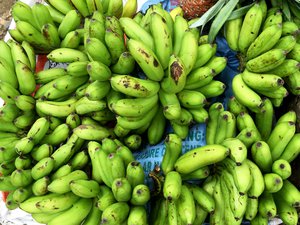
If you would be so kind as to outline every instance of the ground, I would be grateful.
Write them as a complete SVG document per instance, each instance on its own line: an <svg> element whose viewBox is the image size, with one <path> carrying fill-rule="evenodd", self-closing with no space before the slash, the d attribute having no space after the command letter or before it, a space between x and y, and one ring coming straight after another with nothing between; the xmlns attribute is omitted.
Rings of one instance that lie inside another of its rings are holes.
<svg viewBox="0 0 300 225"><path fill-rule="evenodd" d="M7 29L10 23L11 18L10 11L12 4L16 1L14 0L0 0L0 39L3 39L7 31Z"/></svg>

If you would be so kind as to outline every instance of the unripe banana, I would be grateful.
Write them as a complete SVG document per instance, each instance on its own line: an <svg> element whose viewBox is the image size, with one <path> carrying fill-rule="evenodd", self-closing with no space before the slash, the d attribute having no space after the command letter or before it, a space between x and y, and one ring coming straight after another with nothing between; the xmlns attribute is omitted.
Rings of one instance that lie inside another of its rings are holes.
<svg viewBox="0 0 300 225"><path fill-rule="evenodd" d="M274 47L274 48L278 48L283 50L287 52L293 51L292 50L296 44L296 38L294 36L290 35L287 36L281 37L278 41Z"/></svg>
<svg viewBox="0 0 300 225"><path fill-rule="evenodd" d="M76 31L72 31L68 32L64 38L61 42L60 47L65 48L77 49L79 46L81 41L81 37L78 31L74 30Z"/></svg>
<svg viewBox="0 0 300 225"><path fill-rule="evenodd" d="M129 212L127 224L130 225L144 225L148 224L147 216L147 212L144 206L133 206L130 208L130 212Z"/></svg>
<svg viewBox="0 0 300 225"><path fill-rule="evenodd" d="M291 166L288 161L287 161L283 159L279 159L275 161L274 161L272 165L272 172L277 174L280 175L283 180L284 180L291 176L292 172L291 170Z"/></svg>
<svg viewBox="0 0 300 225"><path fill-rule="evenodd" d="M186 78L186 83L184 89L193 89L202 87L208 84L212 81L214 76L215 76L215 71L210 68L205 66L194 69Z"/></svg>
<svg viewBox="0 0 300 225"><path fill-rule="evenodd" d="M247 157L247 149L243 142L238 139L233 137L234 138L227 138L223 141L220 144L230 149L230 153L229 157L238 164L242 164Z"/></svg>
<svg viewBox="0 0 300 225"><path fill-rule="evenodd" d="M142 143L142 137L138 134L134 134L127 136L124 140L124 144L129 148L134 151L138 150L141 147ZM154 118L156 117L154 117L151 123L153 123L150 125L154 125ZM162 110L161 113L162 116L161 117L165 118L162 113ZM158 131L157 129L158 133L161 133ZM156 114L157 116L157 113ZM160 121L161 123L161 120Z"/></svg>
<svg viewBox="0 0 300 225"><path fill-rule="evenodd" d="M253 73L246 70L242 73L242 75L243 81L252 89L256 91L271 92L272 92L283 86L284 82L284 80L279 76L271 74L263 74ZM260 82L257 81L260 80Z"/></svg>
<svg viewBox="0 0 300 225"><path fill-rule="evenodd" d="M290 181L289 180L285 180L284 179L282 188L276 193L274 194L275 198L281 198L291 206L296 207L298 207L300 204L300 193L296 186Z"/></svg>
<svg viewBox="0 0 300 225"><path fill-rule="evenodd" d="M277 198L275 195L275 201L277 209L277 213L283 222L283 223L288 225L297 224L299 219L298 216L298 214L296 208L289 205L285 200L277 196Z"/></svg>
<svg viewBox="0 0 300 225"><path fill-rule="evenodd" d="M96 181L92 180L84 180L78 179L80 180L72 180L70 183L70 187L72 192L76 195L82 198L93 198L97 196L100 191L100 189L99 185Z"/></svg>
<svg viewBox="0 0 300 225"><path fill-rule="evenodd" d="M136 117L144 115L152 109L157 102L158 100L158 95L156 94L154 95L149 97L143 98L127 98L116 101L117 102L112 105L112 111L121 116L134 117Z"/></svg>
<svg viewBox="0 0 300 225"><path fill-rule="evenodd" d="M183 62L179 56L172 55L168 57L167 70L166 75L161 82L161 87L165 92L172 93L177 93L181 91L185 87L186 83L187 73L186 68Z"/></svg>
<svg viewBox="0 0 300 225"><path fill-rule="evenodd" d="M257 165L255 163L248 159L246 159L246 163L247 163L250 169L251 174L252 178L252 184L249 190L248 190L247 194L250 200L251 199L258 198L263 192L265 187L263 175L261 171Z"/></svg>
<svg viewBox="0 0 300 225"><path fill-rule="evenodd" d="M146 205L150 199L150 190L148 186L144 184L138 184L133 188L131 197L130 202L132 204L138 206Z"/></svg>
<svg viewBox="0 0 300 225"><path fill-rule="evenodd" d="M228 45L232 50L237 51L239 50L238 42L239 40L239 36L243 21L242 17L234 19L230 20L228 20L225 24L225 35Z"/></svg>
<svg viewBox="0 0 300 225"><path fill-rule="evenodd" d="M120 74L128 74L132 73L135 65L135 61L131 54L127 51L124 51L120 56L118 60L115 64L111 66L111 70L113 73Z"/></svg>
<svg viewBox="0 0 300 225"><path fill-rule="evenodd" d="M164 73L163 68L159 60L154 52L144 44L140 41L132 39L131 39L127 42L127 46L129 51L135 60L139 65L148 78L154 81L159 81L163 79Z"/></svg>
<svg viewBox="0 0 300 225"><path fill-rule="evenodd" d="M39 161L45 158L50 156L53 152L53 146L52 146L48 144L44 144L34 147L30 153L30 154L34 160Z"/></svg>
<svg viewBox="0 0 300 225"><path fill-rule="evenodd" d="M32 196L32 190L30 185L26 187L21 187L16 189L15 191L14 189L13 196L13 200L18 204L22 203L23 202Z"/></svg>
<svg viewBox="0 0 300 225"><path fill-rule="evenodd" d="M71 208L67 210L63 213L54 218L47 223L50 225L60 224L64 223L68 224L77 223L81 223L86 217L90 211L92 207L93 202L92 199L80 198L78 201L73 204Z"/></svg>
<svg viewBox="0 0 300 225"><path fill-rule="evenodd" d="M60 177L62 177L72 172L72 166L70 164L67 164L63 165L59 168L52 174L51 175L51 180L54 180Z"/></svg>
<svg viewBox="0 0 300 225"><path fill-rule="evenodd" d="M140 184L143 184L144 182L145 175L143 169L142 165L138 162L137 161L133 161L127 165L126 172L126 177L129 182L130 183L132 188Z"/></svg>
<svg viewBox="0 0 300 225"><path fill-rule="evenodd" d="M216 136L218 122L219 114L224 111L224 108L222 104L223 103L217 102L215 103L214 103L210 106L208 111L209 117L206 130L206 143L209 144L214 144L215 142L215 134Z"/></svg>
<svg viewBox="0 0 300 225"><path fill-rule="evenodd" d="M15 103L20 110L25 111L33 110L35 106L35 99L33 97L26 95L20 95L15 98Z"/></svg>
<svg viewBox="0 0 300 225"><path fill-rule="evenodd" d="M15 88L18 88L19 84L18 85L18 80L15 71L15 65L11 66L7 60L3 58L0 58L0 69L1 73L0 77L2 81L7 82L12 86Z"/></svg>
<svg viewBox="0 0 300 225"><path fill-rule="evenodd" d="M288 77L298 72L300 65L298 61L291 59L285 59L283 63L273 69L269 71L268 72L284 78L285 77L287 77L289 79Z"/></svg>
<svg viewBox="0 0 300 225"><path fill-rule="evenodd" d="M69 32L74 30L78 28L80 24L81 20L81 16L79 12L76 10L71 10L66 13L64 18L60 24L58 28L58 32L61 39L65 38L65 37Z"/></svg>
<svg viewBox="0 0 300 225"><path fill-rule="evenodd" d="M223 142L225 139L234 137L235 135L236 137L236 119L234 115L230 112L228 111L224 111L219 114L219 115L217 123L217 127L216 129L220 132L217 132L215 136L214 141L215 144L219 144Z"/></svg>
<svg viewBox="0 0 300 225"><path fill-rule="evenodd" d="M278 174L274 173L270 172L272 173L265 173L264 176L265 188L265 192L271 193L275 193L279 191L282 187L283 185L283 181L281 177Z"/></svg>
<svg viewBox="0 0 300 225"><path fill-rule="evenodd" d="M282 24L283 20L282 12L281 9L274 7L270 10L268 10L266 19L265 20L262 25L262 30L264 30L269 27L275 24Z"/></svg>
<svg viewBox="0 0 300 225"><path fill-rule="evenodd" d="M42 4L38 2L31 7L32 13L34 20L35 23L39 29L40 30L44 24L49 23L55 25L51 15L46 5ZM32 23L34 21L28 21Z"/></svg>
<svg viewBox="0 0 300 225"><path fill-rule="evenodd" d="M56 146L62 143L67 139L70 132L70 128L69 127L66 123L63 123L58 126L49 134L45 135L43 139L41 140L41 144L46 143L53 146Z"/></svg>
<svg viewBox="0 0 300 225"><path fill-rule="evenodd" d="M100 191L101 189L99 196L98 194L98 199L97 203L99 210L103 211L109 206L117 202L115 198L114 197L112 190L108 186L104 185L100 185Z"/></svg>
<svg viewBox="0 0 300 225"><path fill-rule="evenodd" d="M285 122L277 123L273 129L267 142L269 144L271 151L273 161L278 159L283 152L285 148L294 135L295 133L295 123L288 121Z"/></svg>
<svg viewBox="0 0 300 225"><path fill-rule="evenodd" d="M41 29L41 33L46 40L49 46L50 50L47 51L46 53L47 53L53 49L55 48L59 48L61 43L60 37L59 36L58 29L55 25L47 23L48 24L44 24Z"/></svg>
<svg viewBox="0 0 300 225"><path fill-rule="evenodd" d="M31 175L34 180L37 180L50 174L52 171L54 167L54 159L50 157L47 157L42 159L32 167L31 171Z"/></svg>
<svg viewBox="0 0 300 225"><path fill-rule="evenodd" d="M263 30L253 42L252 42L247 51L247 59L249 60L256 57L269 50L277 43L281 36L282 32L282 25L280 24L276 24L271 26L270 26Z"/></svg>
<svg viewBox="0 0 300 225"><path fill-rule="evenodd" d="M167 24L165 18L159 14L154 12L152 15L150 22L150 27L151 35L153 36L154 46L155 51L158 58L162 65L163 69L165 69L168 67L169 59L172 53L172 31L169 29Z"/></svg>
<svg viewBox="0 0 300 225"><path fill-rule="evenodd" d="M101 219L101 223L104 224L110 225L117 224L122 224L123 221L125 221L129 214L130 208L128 204L124 202L119 202L112 204L105 209L102 214Z"/></svg>
<svg viewBox="0 0 300 225"><path fill-rule="evenodd" d="M179 173L186 174L196 170L202 167L215 163L222 160L228 156L229 154L229 149L221 145L207 145L205 146L204 146L193 149L179 157L175 164L175 170L179 172ZM206 152L203 154L201 153Z"/></svg>
<svg viewBox="0 0 300 225"><path fill-rule="evenodd" d="M62 194L66 193L71 191L69 183L73 180L84 179L88 179L87 175L84 171L78 170L74 170L76 171L72 171L71 173L64 176L58 178L52 181L48 186L48 191L55 193Z"/></svg>
<svg viewBox="0 0 300 225"><path fill-rule="evenodd" d="M300 144L300 135L297 133L296 132L285 148L280 158L281 159L287 160L288 162L292 162L298 155L300 151L299 142Z"/></svg>
<svg viewBox="0 0 300 225"><path fill-rule="evenodd" d="M0 165L0 172L2 175L3 176L7 176L11 174L16 168L14 161L14 160L10 161L3 161Z"/></svg>
<svg viewBox="0 0 300 225"><path fill-rule="evenodd" d="M278 49L272 49L250 60L246 63L246 67L249 71L254 72L260 73L261 72L265 72L273 69L283 63L286 58L286 53L284 50Z"/></svg>
<svg viewBox="0 0 300 225"><path fill-rule="evenodd" d="M197 52L198 54L197 47L198 47L197 38L193 31L191 30L186 30L182 37L180 51L179 49L178 56L182 61L185 66L186 72L186 74L190 74L189 73L193 68L197 59Z"/></svg>
<svg viewBox="0 0 300 225"><path fill-rule="evenodd" d="M202 188L198 186L194 185L192 185L191 188L191 190L195 200L201 207L203 209L207 212L212 214L215 209L215 202L212 196Z"/></svg>
<svg viewBox="0 0 300 225"><path fill-rule="evenodd" d="M255 218L258 212L258 206L259 202L257 198L248 198L247 202L247 206L244 217L248 220L251 221Z"/></svg>
<svg viewBox="0 0 300 225"><path fill-rule="evenodd" d="M75 49L63 48L59 48L50 52L47 56L48 59L53 61L56 62L62 62L69 63L77 61L87 61L89 60L86 54L85 53Z"/></svg>
<svg viewBox="0 0 300 225"><path fill-rule="evenodd" d="M8 83L5 82L0 80L0 96L5 102L14 104L14 98L20 95L20 92Z"/></svg>
<svg viewBox="0 0 300 225"><path fill-rule="evenodd" d="M159 84L155 81L148 80L144 80L139 78L132 77L127 75L114 75L116 76L112 76L110 80L112 88L117 91L119 91L127 95L134 97L149 97L154 95L158 92L159 88ZM135 87L139 87L138 89Z"/></svg>
<svg viewBox="0 0 300 225"><path fill-rule="evenodd" d="M16 187L24 187L32 183L33 181L33 179L31 175L31 170L29 169L17 169L13 171L10 176L11 176L11 180L10 180L12 185Z"/></svg>
<svg viewBox="0 0 300 225"><path fill-rule="evenodd" d="M272 102L267 98L263 98L262 100L264 105L262 111L263 112L257 113L255 115L255 123L258 130L261 135L262 140L266 141L268 139L272 129L273 123L273 113L274 111Z"/></svg>
<svg viewBox="0 0 300 225"><path fill-rule="evenodd" d="M32 183L32 192L35 196L39 196L44 195L48 192L47 187L50 182L50 178L47 176L45 176L36 180Z"/></svg>
<svg viewBox="0 0 300 225"><path fill-rule="evenodd" d="M193 224L195 219L196 215L195 201L192 193L187 186L188 185L183 184L182 187L181 194L177 202L177 205L178 213L180 217L183 224Z"/></svg>
<svg viewBox="0 0 300 225"><path fill-rule="evenodd" d="M259 199L259 205L258 210L259 214L265 217L270 218L274 218L277 213L277 208L275 203L274 198L272 194L267 192L264 192Z"/></svg>
<svg viewBox="0 0 300 225"><path fill-rule="evenodd" d="M92 208L87 216L84 220L82 224L85 225L101 224L100 223L101 219L102 211L99 210L97 202L97 198L94 198L93 200L93 204Z"/></svg>
<svg viewBox="0 0 300 225"><path fill-rule="evenodd" d="M31 152L35 144L35 143L32 138L28 137L25 137L21 139L15 144L15 149L16 153L20 155L22 154L26 154Z"/></svg>
<svg viewBox="0 0 300 225"><path fill-rule="evenodd" d="M167 199L169 201L176 201L178 200L181 193L182 181L181 177L179 173L175 171L171 171L166 174L165 179L163 186L163 194L166 200Z"/></svg>
<svg viewBox="0 0 300 225"><path fill-rule="evenodd" d="M258 141L254 143L253 144L251 148L251 153L253 160L257 165L263 172L269 172L271 171L272 163L273 162L272 159L271 151L269 146L266 142L262 141Z"/></svg>
<svg viewBox="0 0 300 225"><path fill-rule="evenodd" d="M207 102L206 98L201 92L194 90L183 90L178 93L177 94L178 100L179 100L181 105L187 108L194 108L203 107Z"/></svg>
<svg viewBox="0 0 300 225"><path fill-rule="evenodd" d="M300 85L299 72L296 72L292 74L285 78L285 81L287 85L289 92L290 92L295 95L299 95L299 89Z"/></svg>
<svg viewBox="0 0 300 225"><path fill-rule="evenodd" d="M172 120L177 119L180 117L181 111L181 106L178 98L176 94L168 93L160 89L159 92L159 98L161 103L163 107L163 111L164 115L168 120Z"/></svg>
<svg viewBox="0 0 300 225"><path fill-rule="evenodd" d="M257 36L260 29L262 23L263 13L261 8L259 4L254 4L247 12L244 18L241 28L238 41L238 45L239 51L243 52L241 53L246 53L247 49L255 39Z"/></svg>
<svg viewBox="0 0 300 225"><path fill-rule="evenodd" d="M247 107L252 111L256 112L260 112L263 105L262 98L246 85L242 78L242 76L240 73L233 78L232 85L232 87L234 95L239 102L243 105Z"/></svg>
<svg viewBox="0 0 300 225"><path fill-rule="evenodd" d="M2 121L11 122L12 122L20 115L20 111L17 106L16 104L8 103L7 103L1 107L0 110L0 117Z"/></svg>

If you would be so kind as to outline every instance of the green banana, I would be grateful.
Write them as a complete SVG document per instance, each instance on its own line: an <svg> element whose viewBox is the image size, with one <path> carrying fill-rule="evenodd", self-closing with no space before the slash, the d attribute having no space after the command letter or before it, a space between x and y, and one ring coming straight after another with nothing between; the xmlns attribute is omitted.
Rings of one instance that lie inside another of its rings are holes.
<svg viewBox="0 0 300 225"><path fill-rule="evenodd" d="M179 198L177 202L176 202L179 215L183 224L193 224L194 221L196 216L195 201L193 195L191 191L187 186L188 185L183 184L181 189L181 193Z"/></svg>
<svg viewBox="0 0 300 225"><path fill-rule="evenodd" d="M243 105L247 107L252 111L256 112L261 112L261 108L263 107L263 103L261 97L246 85L246 83L244 82L241 74L239 74L235 76L232 81L232 87L235 98Z"/></svg>
<svg viewBox="0 0 300 225"><path fill-rule="evenodd" d="M124 202L116 202L118 203L114 203L107 207L103 212L101 218L101 223L109 225L118 224L122 224L123 221L125 221L129 214L130 208L128 204Z"/></svg>
<svg viewBox="0 0 300 225"><path fill-rule="evenodd" d="M117 91L121 92L127 95L134 97L149 97L155 95L159 90L159 83L155 81L150 80L146 80L134 77L127 75L113 75L110 80L112 88Z"/></svg>
<svg viewBox="0 0 300 225"><path fill-rule="evenodd" d="M225 34L226 40L228 45L232 50L237 51L239 50L238 42L239 40L239 36L243 21L242 17L234 19L230 20L229 20L225 22Z"/></svg>
<svg viewBox="0 0 300 225"><path fill-rule="evenodd" d="M83 171L79 170L75 170L70 173L64 176L54 179L48 186L48 191L53 192L51 193L63 194L71 191L69 183L73 180L85 179L89 179L88 178L87 174Z"/></svg>
<svg viewBox="0 0 300 225"><path fill-rule="evenodd" d="M196 170L202 167L215 163L222 160L229 155L229 149L221 145L208 145L204 146L198 147L187 152L178 158L174 166L176 171L180 172L178 173L186 174Z"/></svg>
<svg viewBox="0 0 300 225"><path fill-rule="evenodd" d="M92 180L78 179L80 180L72 180L70 183L70 188L73 193L78 196L82 198L93 198L97 196L99 194L100 190L99 184L96 181Z"/></svg>
<svg viewBox="0 0 300 225"><path fill-rule="evenodd" d="M292 162L298 155L300 151L299 145L300 141L300 135L297 133L296 132L285 148L283 152L280 157L280 159L283 159L289 161L287 162Z"/></svg>
<svg viewBox="0 0 300 225"><path fill-rule="evenodd" d="M262 141L258 141L254 143L253 144L251 148L251 155L253 160L260 169L264 172L270 172L271 170L273 160L272 159L271 151L269 146L266 142Z"/></svg>
<svg viewBox="0 0 300 225"><path fill-rule="evenodd" d="M241 28L239 35L238 43L238 47L239 51L245 54L248 48L258 35L260 29L263 22L262 17L263 19L263 14L262 9L259 4L256 3L248 10L243 20Z"/></svg>
<svg viewBox="0 0 300 225"><path fill-rule="evenodd" d="M36 180L32 183L32 192L35 196L39 196L44 195L48 192L47 187L50 182L50 178L47 176L45 176Z"/></svg>
<svg viewBox="0 0 300 225"><path fill-rule="evenodd" d="M145 175L143 169L143 168L140 162L136 161L133 161L129 163L126 168L126 177L129 182L130 183L132 188L133 188L138 185L144 183Z"/></svg>
<svg viewBox="0 0 300 225"><path fill-rule="evenodd" d="M177 93L181 91L182 91L185 86L186 82L187 74L186 68L183 62L179 56L172 55L168 57L167 70L165 77L162 79L161 83L161 87L165 92L172 93Z"/></svg>
<svg viewBox="0 0 300 225"><path fill-rule="evenodd" d="M247 70L258 73L262 72L266 72L273 69L283 63L286 58L286 53L284 50L280 49L272 49L268 51L248 61L247 60L246 66Z"/></svg>
<svg viewBox="0 0 300 225"><path fill-rule="evenodd" d="M256 57L269 50L278 42L281 36L282 32L282 25L280 24L277 24L270 26L263 30L258 36L251 44L248 49L246 55L247 59L249 60Z"/></svg>
<svg viewBox="0 0 300 225"><path fill-rule="evenodd" d="M129 98L121 99L115 102L112 106L112 111L116 113L117 115L129 117L138 117L144 115L152 109L153 109L154 105L157 104L158 99L158 95L156 94L154 95L149 97L143 98Z"/></svg>
<svg viewBox="0 0 300 225"><path fill-rule="evenodd" d="M61 214L54 218L47 223L50 225L52 225L64 223L68 224L81 223L86 217L90 211L92 207L93 203L92 199L90 199L80 198L79 200L72 205L70 209L67 210Z"/></svg>
<svg viewBox="0 0 300 225"><path fill-rule="evenodd" d="M252 184L250 188L247 193L247 194L249 198L248 200L253 199L257 199L263 193L264 189L265 188L263 175L261 171L257 165L252 161L248 159L246 159L246 163L247 163L250 169L251 174L252 178Z"/></svg>
<svg viewBox="0 0 300 225"><path fill-rule="evenodd" d="M85 48L89 57L91 60L92 61L99 61L103 63L108 66L111 64L111 56L108 49L105 44L105 43L98 39L96 38L91 37L87 38L84 44L85 44ZM101 54L98 54L98 52L101 52Z"/></svg>
<svg viewBox="0 0 300 225"><path fill-rule="evenodd" d="M51 51L47 56L48 59L54 61L54 62L69 63L77 61L87 61L89 60L86 54L86 53L80 51L75 49L65 48L58 48L56 49Z"/></svg>
<svg viewBox="0 0 300 225"><path fill-rule="evenodd" d="M271 151L273 161L278 159L291 139L295 133L295 123L294 123L290 121L284 121L286 122L277 123L273 129L267 141Z"/></svg>
<svg viewBox="0 0 300 225"><path fill-rule="evenodd" d="M154 52L146 45L140 41L132 39L130 39L127 43L127 47L132 56L142 69L145 74L149 79L155 81L161 81L164 75L164 71L162 66L159 60Z"/></svg>
<svg viewBox="0 0 300 225"><path fill-rule="evenodd" d="M34 180L37 180L50 174L52 171L54 167L54 159L50 157L47 157L42 159L31 168L31 175Z"/></svg>
<svg viewBox="0 0 300 225"><path fill-rule="evenodd" d="M178 119L180 118L181 110L181 106L178 98L176 94L174 93L168 93L160 89L158 93L159 95L160 102L162 105L163 109L163 113L166 118L166 119L171 120Z"/></svg>
<svg viewBox="0 0 300 225"><path fill-rule="evenodd" d="M283 185L283 181L281 177L278 174L274 173L270 172L272 173L266 173L264 174L265 192L271 193L275 193L279 191L282 187Z"/></svg>
<svg viewBox="0 0 300 225"><path fill-rule="evenodd" d="M133 188L131 197L130 202L132 204L137 206L141 206L145 205L149 202L150 198L150 190L148 186L144 184L138 184Z"/></svg>
<svg viewBox="0 0 300 225"><path fill-rule="evenodd" d="M74 30L78 28L81 22L81 16L79 12L79 11L73 9L69 11L65 14L65 15L62 21L58 27L58 33L61 39L65 38L65 37L69 32Z"/></svg>

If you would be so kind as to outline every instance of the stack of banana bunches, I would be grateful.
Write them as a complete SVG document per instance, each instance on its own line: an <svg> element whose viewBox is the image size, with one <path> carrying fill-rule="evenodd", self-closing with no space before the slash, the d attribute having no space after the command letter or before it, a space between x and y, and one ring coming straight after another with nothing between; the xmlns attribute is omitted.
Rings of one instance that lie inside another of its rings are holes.
<svg viewBox="0 0 300 225"><path fill-rule="evenodd" d="M277 217L287 225L296 225L298 220L297 208L300 204L300 191L289 179L292 173L290 164L300 153L300 135L296 130L296 114L293 110L276 117L275 111L285 100L286 95L300 95L300 65L299 18L293 15L294 20L286 21L279 8L267 6L264 0L254 3L243 16L226 22L224 34L230 48L238 52L240 67L231 84L225 84L218 80L218 76L226 67L227 59L216 54L217 44L208 42L208 36L200 34L199 28L189 28L191 23L179 13L166 11L161 4L152 5L144 14L136 11L136 0L128 0L124 7L121 0L70 0L48 0L46 4L35 3L32 7L18 0L12 7L12 14L17 28L8 30L12 38L6 41L0 40L0 97L6 102L0 109L0 190L8 193L6 205L9 210L19 208L30 214L39 223L53 225L200 225L206 222L212 225L231 225L247 223L263 225ZM146 175L141 163L135 158L135 152L142 150L144 144L156 145L161 142L165 146L161 163ZM192 125L206 123L206 144L183 153L183 143ZM36 55L45 55L48 60L66 66L37 71L36 64ZM232 86L233 94L226 104L213 100L224 93L226 86ZM151 180L153 185L148 185L147 179Z"/></svg>

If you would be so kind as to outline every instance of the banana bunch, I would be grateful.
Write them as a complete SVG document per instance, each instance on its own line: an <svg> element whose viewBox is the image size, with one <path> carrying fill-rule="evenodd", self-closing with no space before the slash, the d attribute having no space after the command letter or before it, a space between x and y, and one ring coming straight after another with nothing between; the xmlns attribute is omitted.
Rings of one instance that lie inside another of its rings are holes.
<svg viewBox="0 0 300 225"><path fill-rule="evenodd" d="M225 37L230 48L237 52L240 63L240 73L233 78L232 87L235 98L252 112L257 113L264 111L264 106L262 98L269 97L275 107L279 107L282 103L283 99L290 93L294 95L299 95L299 78L298 74L299 68L299 58L295 57L298 47L297 39L299 32L299 27L295 22L286 19L282 12L280 7L267 4L265 0L260 0L250 7L244 16L227 21L225 28Z"/></svg>
<svg viewBox="0 0 300 225"><path fill-rule="evenodd" d="M122 0L113 0L111 1L107 0L101 1L103 0L82 0L84 1L76 0L67 1L55 0L47 0L47 6L52 16L57 19L54 21L60 23L62 19L68 12L72 10L76 10L80 13L82 17L88 17L92 15L95 11L99 11L107 16L126 17L133 17L136 12L137 8L137 1L133 0L127 1L124 6Z"/></svg>
<svg viewBox="0 0 300 225"><path fill-rule="evenodd" d="M119 22L126 36L126 48L145 77L136 77L128 75L129 69L114 71L115 65L111 67L113 73L110 79L112 90L121 94L110 105L111 109L117 116L117 127L132 133L147 133L148 142L153 145L162 140L168 121L175 132L183 139L187 137L189 126L194 123L204 123L207 119L207 112L205 108L209 99L221 95L226 88L225 83L212 79L225 68L227 61L225 57L215 56L217 44L199 43L199 30L195 29L189 29L188 21L178 14L173 20L169 12L163 9L161 3L150 7L144 15L137 14L134 18L120 18Z"/></svg>

